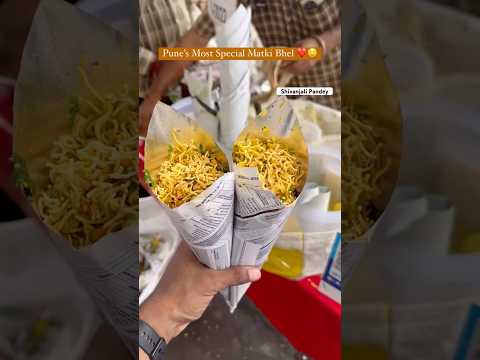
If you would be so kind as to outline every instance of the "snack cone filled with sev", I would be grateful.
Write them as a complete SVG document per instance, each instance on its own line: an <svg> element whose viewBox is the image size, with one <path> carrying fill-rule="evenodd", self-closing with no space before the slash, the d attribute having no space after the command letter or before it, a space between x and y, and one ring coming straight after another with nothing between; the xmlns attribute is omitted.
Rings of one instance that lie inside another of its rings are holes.
<svg viewBox="0 0 480 360"><path fill-rule="evenodd" d="M106 319L117 332L133 354L137 354L138 304L138 183L136 168L138 133L138 70L136 66L135 46L110 27L63 1L43 0L38 6L24 50L15 92L13 141L15 181L24 192L34 211L33 215L41 222L51 241L70 266L79 281L86 289ZM63 29L56 32L51 29Z"/></svg>
<svg viewBox="0 0 480 360"><path fill-rule="evenodd" d="M234 231L232 255L232 265L252 265L261 266L267 259L270 252L305 185L308 168L308 150L298 123L291 106L285 97L281 97L273 103L263 112L258 115L240 135L233 145L233 158L235 177L235 210ZM230 288L230 305L232 312L249 286L247 285Z"/></svg>
<svg viewBox="0 0 480 360"><path fill-rule="evenodd" d="M399 174L403 140L402 119L398 97L390 79L389 73L384 61L384 55L376 35L372 40L367 52L355 75L343 82L342 87L342 176L342 278L343 284L349 281L363 255L390 200L396 185Z"/></svg>
<svg viewBox="0 0 480 360"><path fill-rule="evenodd" d="M145 180L151 194L165 210L182 237L189 245L201 263L213 269L224 269L230 267L234 203L234 174L230 173L227 159L215 142L205 131L191 123L189 119L162 103L158 103L153 113L145 142Z"/></svg>

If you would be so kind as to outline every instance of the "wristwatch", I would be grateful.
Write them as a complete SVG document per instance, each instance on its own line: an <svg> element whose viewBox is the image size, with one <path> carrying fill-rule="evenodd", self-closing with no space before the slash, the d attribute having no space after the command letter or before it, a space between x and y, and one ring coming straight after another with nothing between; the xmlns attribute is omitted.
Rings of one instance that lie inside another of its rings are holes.
<svg viewBox="0 0 480 360"><path fill-rule="evenodd" d="M139 345L142 350L148 355L150 360L159 360L163 359L163 355L166 347L166 341L156 333L156 331L145 322L139 319Z"/></svg>

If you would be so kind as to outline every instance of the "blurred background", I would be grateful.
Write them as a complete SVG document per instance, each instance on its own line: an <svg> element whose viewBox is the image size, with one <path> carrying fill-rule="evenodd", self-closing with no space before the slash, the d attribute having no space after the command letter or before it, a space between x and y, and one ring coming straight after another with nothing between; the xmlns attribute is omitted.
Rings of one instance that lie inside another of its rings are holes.
<svg viewBox="0 0 480 360"><path fill-rule="evenodd" d="M432 2L442 5L453 7L458 9L459 10L476 15L480 15L480 5L478 1L472 0L432 0Z"/></svg>
<svg viewBox="0 0 480 360"><path fill-rule="evenodd" d="M480 59L480 2L475 0L401 1L371 1L366 2L375 21L392 79L398 91L404 120L404 152L398 190L365 256L344 292L343 331L346 358L449 359L457 350L471 305L479 303L480 293L480 225L478 211L480 199L480 164L478 160L479 129ZM18 334L15 346L35 351L39 343L62 344L60 351L77 351L78 358L96 358L102 351L120 345L119 339L105 324L85 292L77 283L68 267L49 244L49 239L28 216L29 209L12 183L11 146L14 90L23 48L38 0L0 0L0 226L1 242L0 281L4 290L0 296L0 334ZM238 316L245 329L261 329L265 342L261 355L248 353L254 359L303 358L251 303L246 303ZM135 23L116 1L78 1L76 5L99 15L127 36L136 37ZM225 316L214 307L204 323L194 324L191 332L179 339L171 351L174 359L188 358L183 351L193 335L197 353L207 356L198 337L202 327L214 326ZM3 336L0 340L0 359L13 344ZM219 341L217 352L212 352L212 358L225 355L225 344ZM250 331L241 336L255 340L261 332ZM58 329L65 329L68 335L57 337ZM214 333L220 340L223 333L217 328ZM98 332L102 341L95 342L93 335ZM21 356L33 359L31 352ZM205 6L206 1L199 1L199 8ZM88 351L92 340L96 348ZM41 353L36 358L49 358Z"/></svg>
<svg viewBox="0 0 480 360"><path fill-rule="evenodd" d="M342 333L345 359L474 359L478 351L478 339L466 335L465 329L480 301L480 225L477 205L480 198L480 164L477 159L480 135L478 95L480 91L480 51L476 40L480 34L479 3L474 1L384 1L366 0L367 15L373 21L392 81L397 91L403 118L403 141L400 173L395 192L383 216L379 221L362 258L348 283L344 284L342 302Z"/></svg>
<svg viewBox="0 0 480 360"><path fill-rule="evenodd" d="M53 245L48 233L33 215L32 211L13 181L12 147L14 90L19 71L23 48L39 1L26 1L21 3L7 0L0 2L0 194L0 232L2 240L0 244L0 283L3 291L0 297L0 359L124 359L131 358L119 337L103 317L64 259ZM168 358L177 359L191 358L202 359L308 359L292 346L287 338L274 327L263 313L249 300L244 300L233 317L223 302L216 299L203 318L190 326L189 330L176 339L169 348ZM134 42L138 42L138 11L131 1L81 1L67 1L119 31ZM204 9L207 1L198 1L197 9ZM317 294L317 290L308 283L312 293Z"/></svg>

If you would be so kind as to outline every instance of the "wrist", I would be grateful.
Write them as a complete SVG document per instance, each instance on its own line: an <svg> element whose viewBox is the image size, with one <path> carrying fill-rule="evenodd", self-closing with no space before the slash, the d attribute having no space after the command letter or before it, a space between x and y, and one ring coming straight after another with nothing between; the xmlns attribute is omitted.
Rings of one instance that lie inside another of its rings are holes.
<svg viewBox="0 0 480 360"><path fill-rule="evenodd" d="M151 89L145 97L144 100L144 102L155 105L158 101L161 101L162 95L163 97L162 92L157 91L153 91L153 89Z"/></svg>
<svg viewBox="0 0 480 360"><path fill-rule="evenodd" d="M156 102L161 101L162 97L163 97L167 90L167 88L161 83L157 81L154 81L148 90L144 100L145 101L156 104Z"/></svg>
<svg viewBox="0 0 480 360"><path fill-rule="evenodd" d="M158 74L160 70L160 61L156 60L157 61L153 61L150 65L148 71L149 78L152 80L156 79L155 78Z"/></svg>
<svg viewBox="0 0 480 360"><path fill-rule="evenodd" d="M175 312L174 308L164 301L151 301L147 300L140 308L139 318L151 326L157 333L161 337L168 343L182 331L184 327L175 317Z"/></svg>

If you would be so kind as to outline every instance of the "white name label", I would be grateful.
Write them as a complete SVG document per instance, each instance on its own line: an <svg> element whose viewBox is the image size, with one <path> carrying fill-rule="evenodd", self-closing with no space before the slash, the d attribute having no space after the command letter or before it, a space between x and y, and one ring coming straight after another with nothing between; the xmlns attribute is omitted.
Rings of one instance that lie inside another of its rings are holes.
<svg viewBox="0 0 480 360"><path fill-rule="evenodd" d="M276 90L277 95L284 95L289 96L287 95L306 96L329 96L333 95L333 87L277 87Z"/></svg>

